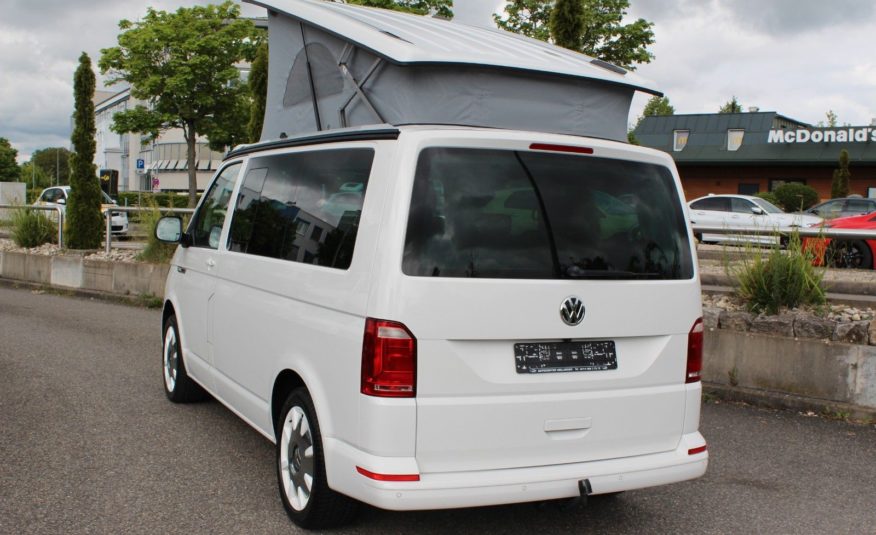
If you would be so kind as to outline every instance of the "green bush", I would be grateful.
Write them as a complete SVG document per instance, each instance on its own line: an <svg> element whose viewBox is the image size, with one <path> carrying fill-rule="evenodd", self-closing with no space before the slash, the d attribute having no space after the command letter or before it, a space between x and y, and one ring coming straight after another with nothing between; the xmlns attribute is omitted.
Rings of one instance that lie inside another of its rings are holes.
<svg viewBox="0 0 876 535"><path fill-rule="evenodd" d="M117 202L122 206L150 206L153 204L158 207L185 208L188 206L188 195L184 194L177 194L173 192L160 193L144 192L123 192L118 194Z"/></svg>
<svg viewBox="0 0 876 535"><path fill-rule="evenodd" d="M773 192L761 192L756 194L756 196L765 200L775 205L779 206L779 201Z"/></svg>
<svg viewBox="0 0 876 535"><path fill-rule="evenodd" d="M793 233L789 236L786 250L782 250L780 246L774 245L767 253L748 245L739 265L724 264L729 276L736 279L739 287L737 291L751 312L760 313L777 314L783 307L792 308L803 305L819 305L825 303L825 293L821 286L825 269L814 267L815 252L803 247L799 234Z"/></svg>
<svg viewBox="0 0 876 535"><path fill-rule="evenodd" d="M804 184L796 183L785 183L778 187L772 192L777 200L776 204L786 212L795 212L807 209L819 202L819 197L815 189Z"/></svg>
<svg viewBox="0 0 876 535"><path fill-rule="evenodd" d="M24 210L22 209L15 212L12 218L12 239L18 246L27 248L36 247L46 243L55 242L57 235L57 224L38 211L34 210Z"/></svg>
<svg viewBox="0 0 876 535"><path fill-rule="evenodd" d="M150 198L143 204L151 210L142 212L139 214L141 222L147 231L147 242L142 252L138 255L138 259L153 263L169 263L172 258L177 246L174 244L167 244L159 241L155 235L155 229L162 216L159 206ZM183 217L183 229L185 227L188 217L187 215Z"/></svg>

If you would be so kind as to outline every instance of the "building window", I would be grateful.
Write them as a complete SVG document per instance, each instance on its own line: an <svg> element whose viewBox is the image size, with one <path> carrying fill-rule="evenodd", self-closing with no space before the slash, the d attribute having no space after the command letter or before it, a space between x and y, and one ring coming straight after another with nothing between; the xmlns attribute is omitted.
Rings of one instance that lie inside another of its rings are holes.
<svg viewBox="0 0 876 535"><path fill-rule="evenodd" d="M727 136L727 151L737 151L742 144L744 136L744 129L729 129Z"/></svg>
<svg viewBox="0 0 876 535"><path fill-rule="evenodd" d="M756 195L759 191L759 184L755 183L738 183L738 189L737 193L743 195Z"/></svg>
<svg viewBox="0 0 876 535"><path fill-rule="evenodd" d="M673 130L674 139L673 150L676 152L682 151L685 147L688 141L689 135L689 130Z"/></svg>

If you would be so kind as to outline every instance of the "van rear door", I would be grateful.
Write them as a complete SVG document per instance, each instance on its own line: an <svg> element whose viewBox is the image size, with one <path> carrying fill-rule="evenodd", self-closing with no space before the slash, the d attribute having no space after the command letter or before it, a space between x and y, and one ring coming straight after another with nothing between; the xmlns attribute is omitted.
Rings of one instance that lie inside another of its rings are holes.
<svg viewBox="0 0 876 535"><path fill-rule="evenodd" d="M677 180L666 166L545 147L545 151L430 147L419 152L405 234L401 278L382 296L384 308L394 310L392 318L403 322L417 338L417 459L422 473L538 466L633 456L676 449L685 423L687 336L700 313L700 294Z"/></svg>

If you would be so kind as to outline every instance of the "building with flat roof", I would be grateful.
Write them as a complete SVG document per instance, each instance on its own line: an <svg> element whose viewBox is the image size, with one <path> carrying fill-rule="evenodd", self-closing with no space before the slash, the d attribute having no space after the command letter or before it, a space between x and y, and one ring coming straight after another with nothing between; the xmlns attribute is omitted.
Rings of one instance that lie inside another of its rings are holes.
<svg viewBox="0 0 876 535"><path fill-rule="evenodd" d="M641 145L665 151L671 155L677 165L686 197L691 199L712 193L727 193L754 194L773 190L782 183L792 182L804 183L814 188L822 199L830 198L833 171L837 168L840 151L845 148L850 154L851 193L876 198L876 125L832 127L815 126L772 112L753 111L748 113L708 114L693 114L644 117L633 133Z"/></svg>

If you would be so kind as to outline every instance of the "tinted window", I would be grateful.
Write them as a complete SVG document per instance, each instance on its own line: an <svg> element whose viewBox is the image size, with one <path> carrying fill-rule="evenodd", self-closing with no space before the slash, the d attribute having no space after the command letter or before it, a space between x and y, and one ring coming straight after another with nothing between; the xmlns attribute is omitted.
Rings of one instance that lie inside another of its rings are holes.
<svg viewBox="0 0 876 535"><path fill-rule="evenodd" d="M194 246L217 249L219 244L219 237L223 226L236 177L240 168L241 163L235 163L223 169L217 177L205 196L192 221L190 229Z"/></svg>
<svg viewBox="0 0 876 535"><path fill-rule="evenodd" d="M819 215L825 217L835 217L839 215L842 209L844 203L840 200L841 201L830 201L822 204L816 207L813 211Z"/></svg>
<svg viewBox="0 0 876 535"><path fill-rule="evenodd" d="M867 200L861 199L848 199L846 206L846 211L853 213L868 213L874 209L874 206L872 202Z"/></svg>
<svg viewBox="0 0 876 535"><path fill-rule="evenodd" d="M729 198L719 197L706 197L708 198L701 199L695 202L691 206L691 208L697 210L722 211L726 212L730 210Z"/></svg>
<svg viewBox="0 0 876 535"><path fill-rule="evenodd" d="M229 249L234 251L343 269L347 269L351 263L363 202L374 154L374 150L357 148L295 153L251 158L238 198L229 236Z"/></svg>
<svg viewBox="0 0 876 535"><path fill-rule="evenodd" d="M556 279L601 278L613 279L636 278L680 279L692 277L692 264L683 214L671 174L664 166L563 154L476 149L429 148L423 151L419 158L411 202L403 262L404 274L421 276Z"/></svg>
<svg viewBox="0 0 876 535"><path fill-rule="evenodd" d="M731 198L731 203L732 211L736 213L752 214L752 209L754 206L754 204L747 200L738 198Z"/></svg>

